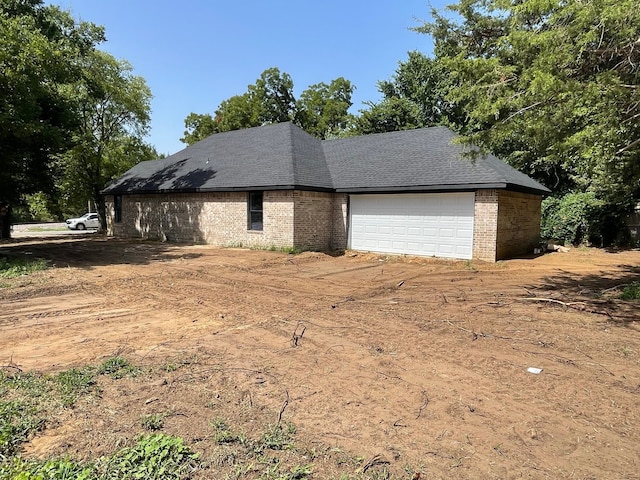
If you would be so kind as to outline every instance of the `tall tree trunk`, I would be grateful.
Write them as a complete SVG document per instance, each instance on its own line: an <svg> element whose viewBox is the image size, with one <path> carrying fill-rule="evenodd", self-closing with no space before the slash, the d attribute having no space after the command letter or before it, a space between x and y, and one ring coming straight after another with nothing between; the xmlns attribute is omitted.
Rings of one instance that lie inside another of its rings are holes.
<svg viewBox="0 0 640 480"><path fill-rule="evenodd" d="M106 204L104 195L101 194L101 189L99 185L94 185L93 190L93 200L96 207L100 222L100 227L97 233L106 233L107 229L106 216Z"/></svg>
<svg viewBox="0 0 640 480"><path fill-rule="evenodd" d="M0 203L0 239L7 239L11 238L11 208L9 204L4 203Z"/></svg>

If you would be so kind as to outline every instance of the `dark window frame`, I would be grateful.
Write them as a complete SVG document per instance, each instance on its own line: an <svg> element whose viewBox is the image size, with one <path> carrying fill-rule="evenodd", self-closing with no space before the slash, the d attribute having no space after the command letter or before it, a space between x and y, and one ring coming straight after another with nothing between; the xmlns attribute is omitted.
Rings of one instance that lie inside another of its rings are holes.
<svg viewBox="0 0 640 480"><path fill-rule="evenodd" d="M114 195L114 223L121 223L122 221L122 195Z"/></svg>
<svg viewBox="0 0 640 480"><path fill-rule="evenodd" d="M264 192L259 191L257 192L248 192L247 203L247 227L249 231L263 231L263 210Z"/></svg>

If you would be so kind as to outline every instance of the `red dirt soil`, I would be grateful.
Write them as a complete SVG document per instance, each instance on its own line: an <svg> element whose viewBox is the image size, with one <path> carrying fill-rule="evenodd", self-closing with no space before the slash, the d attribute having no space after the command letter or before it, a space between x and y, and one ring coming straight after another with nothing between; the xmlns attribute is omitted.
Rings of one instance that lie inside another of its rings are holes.
<svg viewBox="0 0 640 480"><path fill-rule="evenodd" d="M218 453L210 439L212 417L230 418L250 432L252 422L274 422L278 414L298 427L297 441L354 455L380 458L397 478L411 478L406 471L421 471L422 478L529 478L640 479L640 302L618 300L621 285L640 280L640 250L609 252L597 249L581 249L495 263L393 257L347 252L343 257L314 253L297 254L123 241L99 237L89 238L15 240L0 245L0 254L23 254L47 259L54 268L10 281L0 291L0 365L51 372L99 362L119 354L137 365L155 367L162 374L132 379L102 379L100 405L88 401L60 417L26 446L26 454L40 456L63 455L86 458L109 453L140 433L140 415L171 411L165 422L166 432L180 436L213 463ZM313 478L328 478L319 465ZM539 375L527 372L529 366L543 369Z"/></svg>

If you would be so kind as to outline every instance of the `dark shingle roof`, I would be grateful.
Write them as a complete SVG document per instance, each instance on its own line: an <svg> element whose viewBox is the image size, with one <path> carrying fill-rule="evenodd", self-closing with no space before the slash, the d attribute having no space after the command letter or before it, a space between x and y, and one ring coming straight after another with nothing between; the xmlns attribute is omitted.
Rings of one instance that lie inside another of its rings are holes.
<svg viewBox="0 0 640 480"><path fill-rule="evenodd" d="M537 191L541 193L549 193L545 187L492 155L480 156L472 161L465 153L465 148L453 142L457 135L446 127L426 128L369 135L351 138L324 141L324 152L337 191L449 190L455 190L475 188L507 188Z"/></svg>
<svg viewBox="0 0 640 480"><path fill-rule="evenodd" d="M136 165L104 190L104 194L285 189L296 189L356 192L455 190L479 188L506 188L548 194L548 189L491 155L479 158L473 162L463 157L463 147L452 143L456 135L444 126L323 141L318 140L291 123L281 123L272 125L216 134L164 159L144 162Z"/></svg>

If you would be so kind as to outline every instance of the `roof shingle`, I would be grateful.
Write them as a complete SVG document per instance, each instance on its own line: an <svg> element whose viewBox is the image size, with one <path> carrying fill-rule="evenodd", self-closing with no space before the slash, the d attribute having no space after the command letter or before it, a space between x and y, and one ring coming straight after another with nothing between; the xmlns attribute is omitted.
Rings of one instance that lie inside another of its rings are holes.
<svg viewBox="0 0 640 480"><path fill-rule="evenodd" d="M320 141L293 124L288 122L266 126L215 134L164 159L142 162L131 169L104 190L105 194L135 193L291 189L352 192L369 192L453 190L481 188L506 188L544 194L550 192L545 187L491 155L482 156L472 161L465 157L463 147L453 142L455 134L445 127L434 127L331 140Z"/></svg>

